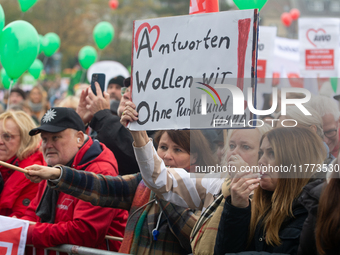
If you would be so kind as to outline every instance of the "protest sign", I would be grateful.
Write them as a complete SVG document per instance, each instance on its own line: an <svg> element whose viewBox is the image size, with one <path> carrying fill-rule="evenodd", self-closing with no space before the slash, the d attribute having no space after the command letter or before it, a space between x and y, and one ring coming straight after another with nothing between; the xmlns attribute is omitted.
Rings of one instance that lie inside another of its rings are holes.
<svg viewBox="0 0 340 255"><path fill-rule="evenodd" d="M135 21L133 30L132 79L132 98L139 113L139 121L130 124L130 128L134 130L149 130L195 128L212 128L213 119L218 118L239 120L252 118L251 113L247 107L242 115L233 114L233 101L241 103L244 111L247 102L234 100L232 94L229 89L219 88L215 85L231 84L247 97L248 88L255 90L255 77L258 19L258 10L243 10L203 14Z"/></svg>
<svg viewBox="0 0 340 255"><path fill-rule="evenodd" d="M273 72L277 74L276 76L281 78L279 83L273 85L278 85L281 87L289 87L287 86L296 87L303 87L303 80L300 73L299 67L300 55L299 44L299 40L276 37L275 41L275 45L273 67Z"/></svg>
<svg viewBox="0 0 340 255"><path fill-rule="evenodd" d="M0 216L0 254L9 255L23 255L25 252L25 248L29 223L30 222L26 221L9 217Z"/></svg>
<svg viewBox="0 0 340 255"><path fill-rule="evenodd" d="M274 58L275 40L277 31L277 27L270 27L260 26L259 29L258 55L257 68L257 105L258 109L262 109L264 103L264 99L263 94L270 93L272 92L272 82L273 70Z"/></svg>
<svg viewBox="0 0 340 255"><path fill-rule="evenodd" d="M333 77L337 76L339 57L339 24L340 20L336 18L299 18L299 25L300 57L300 67L301 73L305 78L322 77Z"/></svg>
<svg viewBox="0 0 340 255"><path fill-rule="evenodd" d="M266 83L266 79L264 78L272 78L273 66L273 62L274 58L273 57L275 46L275 41L276 37L277 29L276 27L270 27L260 26L259 29L258 55L257 70L258 86L260 86L260 84L264 84Z"/></svg>

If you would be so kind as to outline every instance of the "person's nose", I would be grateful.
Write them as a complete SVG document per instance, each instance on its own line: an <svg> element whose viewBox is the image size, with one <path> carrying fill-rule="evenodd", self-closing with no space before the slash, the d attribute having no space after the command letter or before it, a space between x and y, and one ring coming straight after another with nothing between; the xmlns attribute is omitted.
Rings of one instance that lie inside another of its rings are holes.
<svg viewBox="0 0 340 255"><path fill-rule="evenodd" d="M331 140L326 136L324 136L324 139L323 139L326 144L328 145L329 144Z"/></svg>
<svg viewBox="0 0 340 255"><path fill-rule="evenodd" d="M267 162L264 154L259 158L258 162L258 166L260 167L266 165L266 161Z"/></svg>
<svg viewBox="0 0 340 255"><path fill-rule="evenodd" d="M231 155L239 155L239 146L237 146L231 151Z"/></svg>
<svg viewBox="0 0 340 255"><path fill-rule="evenodd" d="M173 156L170 150L167 150L164 154L164 159L170 160L173 159Z"/></svg>
<svg viewBox="0 0 340 255"><path fill-rule="evenodd" d="M54 146L52 146L52 141L50 140L46 140L44 143L44 147L46 148L50 148Z"/></svg>

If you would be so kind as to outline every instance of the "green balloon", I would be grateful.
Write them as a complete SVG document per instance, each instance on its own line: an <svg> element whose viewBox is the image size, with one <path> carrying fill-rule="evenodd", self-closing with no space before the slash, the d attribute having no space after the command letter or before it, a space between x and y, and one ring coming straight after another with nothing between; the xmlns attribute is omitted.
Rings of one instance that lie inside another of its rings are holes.
<svg viewBox="0 0 340 255"><path fill-rule="evenodd" d="M261 10L264 5L266 4L267 0L233 0L233 1L237 7L241 10L248 9L257 9Z"/></svg>
<svg viewBox="0 0 340 255"><path fill-rule="evenodd" d="M43 44L43 52L44 52L46 56L50 57L51 56L58 51L58 50L60 46L60 39L58 35L54 33L50 32L51 33L47 33L44 37Z"/></svg>
<svg viewBox="0 0 340 255"><path fill-rule="evenodd" d="M9 89L11 83L11 79L10 78L7 74L4 68L2 68L1 71L1 80L3 85L5 89Z"/></svg>
<svg viewBox="0 0 340 255"><path fill-rule="evenodd" d="M3 28L4 28L5 22L5 15L2 7L0 4L0 34Z"/></svg>
<svg viewBox="0 0 340 255"><path fill-rule="evenodd" d="M26 12L28 10L34 5L36 4L38 0L18 0L20 7L20 8L22 12Z"/></svg>
<svg viewBox="0 0 340 255"><path fill-rule="evenodd" d="M0 37L0 60L8 75L11 79L15 79L20 77L31 65L37 57L39 48L39 39L38 34L35 28L29 23L25 21L19 20L10 23L4 28Z"/></svg>
<svg viewBox="0 0 340 255"><path fill-rule="evenodd" d="M36 59L31 66L28 71L29 71L30 74L36 79L38 79L40 76L41 72L43 69L43 63L38 59Z"/></svg>
<svg viewBox="0 0 340 255"><path fill-rule="evenodd" d="M78 57L80 65L85 69L87 69L96 61L97 57L97 53L95 49L91 46L84 46L79 52Z"/></svg>
<svg viewBox="0 0 340 255"><path fill-rule="evenodd" d="M43 45L44 37L43 36L39 34L39 55L43 50Z"/></svg>
<svg viewBox="0 0 340 255"><path fill-rule="evenodd" d="M330 82L332 86L333 91L336 92L337 90L338 82L338 78L336 77L332 77L331 79L330 77Z"/></svg>
<svg viewBox="0 0 340 255"><path fill-rule="evenodd" d="M106 21L102 22L101 22L96 25L93 31L93 37L96 44L98 48L102 50L103 49L110 44L114 37L114 29L112 25L108 22L104 22Z"/></svg>

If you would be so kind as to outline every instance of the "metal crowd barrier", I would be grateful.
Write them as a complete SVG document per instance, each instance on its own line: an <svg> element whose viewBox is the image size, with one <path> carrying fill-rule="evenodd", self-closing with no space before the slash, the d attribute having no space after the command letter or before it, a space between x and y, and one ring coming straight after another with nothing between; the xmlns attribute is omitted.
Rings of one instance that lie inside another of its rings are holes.
<svg viewBox="0 0 340 255"><path fill-rule="evenodd" d="M59 252L63 252L68 254L71 255L77 254L78 255L127 255L120 253L116 252L108 251L92 248L75 245L69 244L65 244L57 246L48 248L45 249L45 254L48 254L48 251L56 251L58 255L59 255ZM26 245L32 247L33 247L33 255L36 255L34 246L32 245Z"/></svg>

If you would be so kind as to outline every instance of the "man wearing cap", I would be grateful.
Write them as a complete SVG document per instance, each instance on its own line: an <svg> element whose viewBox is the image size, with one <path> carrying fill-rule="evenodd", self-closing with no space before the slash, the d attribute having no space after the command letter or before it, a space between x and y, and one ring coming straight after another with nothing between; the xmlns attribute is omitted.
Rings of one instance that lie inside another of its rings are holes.
<svg viewBox="0 0 340 255"><path fill-rule="evenodd" d="M10 105L17 104L19 104L25 100L26 98L25 92L22 89L18 88L12 88L8 98L9 102Z"/></svg>
<svg viewBox="0 0 340 255"><path fill-rule="evenodd" d="M108 84L107 91L110 97L110 100L113 100L120 101L122 96L121 93L121 89L124 85L124 77L120 75L111 79Z"/></svg>
<svg viewBox="0 0 340 255"><path fill-rule="evenodd" d="M50 247L62 244L74 244L107 250L118 251L121 242L114 241L110 241L108 247L105 239L105 235L122 237L124 232L127 218L127 211L114 209L97 207L68 195L54 191L48 187L46 181L39 183L39 189L37 195L28 208L23 219L38 222L34 225L30 225L27 237L27 244L32 244L37 248L43 248ZM80 170L89 171L98 174L117 176L118 172L116 159L112 152L104 145L84 134L85 127L79 115L72 108L55 107L46 112L41 121L41 126L30 131L31 136L41 133L43 154L45 160L49 166L62 165L68 166ZM37 249L37 254L43 254L43 250Z"/></svg>
<svg viewBox="0 0 340 255"><path fill-rule="evenodd" d="M110 97L110 109L113 113L117 115L117 110L123 93L120 91L122 91L122 87L124 87L124 77L120 75L111 79L108 84L107 91Z"/></svg>
<svg viewBox="0 0 340 255"><path fill-rule="evenodd" d="M133 147L132 148L133 139L129 131L119 122L126 102L131 100L130 82L130 78L124 80L124 86L122 89L122 97L118 109L118 116L112 114L110 110L109 101L109 95L105 91L102 95L99 84L96 82L97 96L93 93L91 89L82 92L77 110L77 112L82 119L84 123L88 123L93 130L97 132L97 139L105 144L115 155L119 166L118 170L120 175L131 174L139 172L139 168L135 158Z"/></svg>

